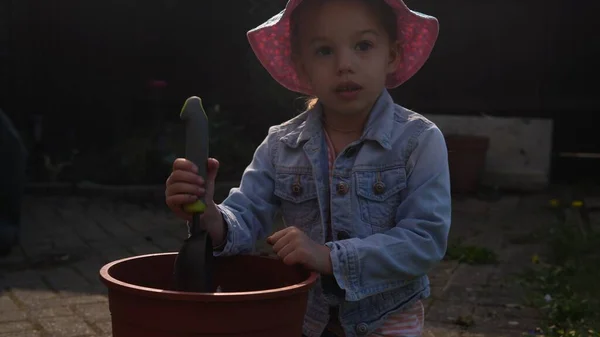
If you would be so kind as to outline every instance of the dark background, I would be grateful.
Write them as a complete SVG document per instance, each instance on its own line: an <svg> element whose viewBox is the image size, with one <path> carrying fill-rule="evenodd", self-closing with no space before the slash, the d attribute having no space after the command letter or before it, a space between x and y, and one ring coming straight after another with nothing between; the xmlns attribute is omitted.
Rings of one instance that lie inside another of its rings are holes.
<svg viewBox="0 0 600 337"><path fill-rule="evenodd" d="M154 1L83 1L1 0L2 28L0 47L2 83L0 105L15 122L32 152L31 174L32 180L46 180L42 156L46 154L58 161L69 161L73 148L78 150L76 169L68 169L58 177L63 180L91 179L108 183L120 183L138 178L139 182L162 181L166 170L164 157L180 147L165 144L165 139L176 139L179 108L188 96L199 95L208 107L219 103L221 114L212 113L211 119L223 122L211 133L221 135L211 149L232 168L223 175L238 176L252 154L252 148L266 135L267 127L294 116L295 95L279 87L258 64L247 43L245 33L282 9L286 0ZM415 77L392 93L399 103L422 113L438 114L511 116L553 118L556 126L553 152L600 152L600 142L593 119L600 106L596 92L599 75L598 58L598 5L590 1L451 1L411 0L406 3L414 9L436 16L441 23L441 34L431 59ZM598 172L598 160L557 159L553 164L553 178L559 180L585 170L593 176ZM138 164L117 162L117 158L133 158L141 154ZM151 88L151 80L166 80L166 88ZM35 124L42 127L41 138L35 138ZM136 166L128 175L122 176L123 167Z"/></svg>

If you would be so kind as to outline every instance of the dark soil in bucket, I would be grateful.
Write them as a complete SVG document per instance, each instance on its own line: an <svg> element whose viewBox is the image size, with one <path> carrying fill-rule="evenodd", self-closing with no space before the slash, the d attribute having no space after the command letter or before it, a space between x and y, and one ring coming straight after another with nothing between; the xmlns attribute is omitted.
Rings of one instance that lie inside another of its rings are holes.
<svg viewBox="0 0 600 337"><path fill-rule="evenodd" d="M139 256L115 261L104 266L100 272L100 278L107 287L112 323L113 337L182 337L195 336L300 337L309 291L318 276L300 267L286 266L279 259L257 256L215 257L214 279L221 292L207 293L191 293L171 291L173 266L177 253L164 253Z"/></svg>

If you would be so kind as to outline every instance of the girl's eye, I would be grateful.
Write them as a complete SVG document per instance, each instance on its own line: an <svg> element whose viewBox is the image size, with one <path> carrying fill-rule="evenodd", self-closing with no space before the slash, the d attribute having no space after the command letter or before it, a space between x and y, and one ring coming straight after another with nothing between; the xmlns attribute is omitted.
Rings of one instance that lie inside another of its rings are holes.
<svg viewBox="0 0 600 337"><path fill-rule="evenodd" d="M368 41L361 41L356 45L356 49L360 51L366 51L372 48L372 43Z"/></svg>
<svg viewBox="0 0 600 337"><path fill-rule="evenodd" d="M322 47L317 48L316 53L318 55L328 55L332 53L332 49L329 47L324 46Z"/></svg>

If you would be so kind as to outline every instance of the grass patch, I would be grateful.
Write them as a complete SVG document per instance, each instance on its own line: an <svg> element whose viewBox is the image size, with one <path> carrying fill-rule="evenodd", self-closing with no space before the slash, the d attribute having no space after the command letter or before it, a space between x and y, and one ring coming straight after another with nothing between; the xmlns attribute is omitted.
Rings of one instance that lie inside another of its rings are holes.
<svg viewBox="0 0 600 337"><path fill-rule="evenodd" d="M529 305L540 309L543 316L543 323L536 335L551 337L600 337L600 261L600 236L596 233L590 233L583 235L574 224L564 222L553 225L545 234L549 247L549 254L538 263L521 275L520 282L528 292Z"/></svg>
<svg viewBox="0 0 600 337"><path fill-rule="evenodd" d="M460 239L457 242L450 245L447 250L445 259L450 260L456 260L462 263L474 265L490 264L494 264L498 262L498 258L496 253L488 248L472 245L463 245Z"/></svg>

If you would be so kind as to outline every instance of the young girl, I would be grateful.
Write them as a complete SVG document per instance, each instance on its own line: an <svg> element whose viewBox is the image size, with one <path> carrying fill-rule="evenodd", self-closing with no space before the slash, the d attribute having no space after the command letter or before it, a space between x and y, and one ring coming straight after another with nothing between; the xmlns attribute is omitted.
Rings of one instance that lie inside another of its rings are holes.
<svg viewBox="0 0 600 337"><path fill-rule="evenodd" d="M271 127L243 175L239 188L232 189L227 199L218 205L210 201L203 217L214 244L215 256L247 253L253 250L255 242L269 234L275 213L280 210L287 226L266 239L285 264L300 264L322 275L311 292L303 330L305 336L421 336L423 327L423 300L431 294L426 273L445 255L451 215L451 199L446 145L441 131L423 116L395 104L386 89L399 86L417 72L429 56L438 34L438 23L435 18L410 11L401 0L291 0L282 12L247 34L250 43L259 60L276 81L290 90L314 97L305 112L283 124ZM176 159L172 175L167 180L166 197L168 206L183 219L190 220L181 207L201 196L212 201L218 162L210 158L206 182L194 174L198 168L184 159Z"/></svg>

